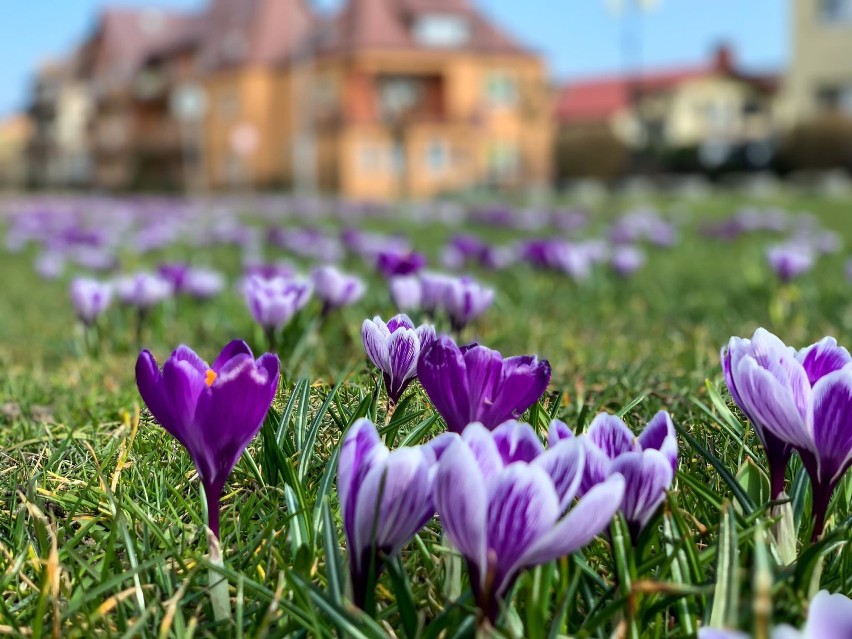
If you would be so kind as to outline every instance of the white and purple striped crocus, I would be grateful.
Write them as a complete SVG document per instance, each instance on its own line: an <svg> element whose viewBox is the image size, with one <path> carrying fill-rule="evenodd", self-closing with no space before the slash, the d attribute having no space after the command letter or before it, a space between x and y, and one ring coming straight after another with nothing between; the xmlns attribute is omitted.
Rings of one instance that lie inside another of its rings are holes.
<svg viewBox="0 0 852 639"><path fill-rule="evenodd" d="M116 280L115 287L117 296L122 303L136 308L141 312L147 311L169 299L173 294L174 290L172 284L166 279L160 275L146 272L140 272L135 274L121 277Z"/></svg>
<svg viewBox="0 0 852 639"><path fill-rule="evenodd" d="M731 338L727 350L721 354L727 384L734 400L750 420L766 449L770 464L773 496L777 496L779 488L783 489L783 470L786 466L791 448L797 451L810 477L813 491L814 539L822 535L829 503L834 489L852 463L852 356L831 337L826 337L819 342L798 351L788 347L777 337L760 327L751 339Z"/></svg>
<svg viewBox="0 0 852 639"><path fill-rule="evenodd" d="M423 289L421 281L417 276L395 276L390 279L389 284L389 288L391 300L397 310L402 312L417 311L422 310Z"/></svg>
<svg viewBox="0 0 852 639"><path fill-rule="evenodd" d="M549 362L532 355L503 358L500 352L475 344L460 347L449 337L441 335L421 356L416 370L419 380L435 408L444 419L450 432L461 433L469 423L479 422L492 429L507 420L516 418L538 401L546 389L551 377L551 368Z"/></svg>
<svg viewBox="0 0 852 639"><path fill-rule="evenodd" d="M256 276L249 276L245 281L243 290L248 308L253 318L269 335L281 330L310 299L313 290L311 282L303 279L279 277L267 278Z"/></svg>
<svg viewBox="0 0 852 639"><path fill-rule="evenodd" d="M223 291L226 285L225 277L219 272L208 268L195 267L189 269L185 274L182 283L182 289L185 294L198 300L206 300L217 296Z"/></svg>
<svg viewBox="0 0 852 639"><path fill-rule="evenodd" d="M338 489L344 528L349 548L350 570L354 603L362 609L368 596L368 587L382 568L383 558L397 554L434 514L433 491L435 452L428 446L398 448L392 452L383 444L373 423L366 419L359 419L349 429L342 444L338 465Z"/></svg>
<svg viewBox="0 0 852 639"><path fill-rule="evenodd" d="M109 306L112 300L113 288L111 284L90 278L78 277L71 282L70 289L70 294L77 316L85 326L92 326Z"/></svg>
<svg viewBox="0 0 852 639"><path fill-rule="evenodd" d="M815 266L816 256L811 248L802 244L792 242L771 247L767 250L766 258L769 265L781 281L787 283L809 271Z"/></svg>
<svg viewBox="0 0 852 639"><path fill-rule="evenodd" d="M590 490L572 507L583 475L584 449L575 439L560 440L545 450L530 425L511 421L490 431L480 423L471 424L444 449L438 462L435 476L434 499L441 523L449 539L466 560L476 603L491 623L496 619L500 605L514 581L523 570L551 561L576 551L586 545L607 526L622 501L625 485L623 478L615 474Z"/></svg>
<svg viewBox="0 0 852 639"><path fill-rule="evenodd" d="M610 257L610 264L614 272L621 277L628 277L643 267L647 259L645 253L639 247L632 245L618 245L612 248L612 253Z"/></svg>
<svg viewBox="0 0 852 639"><path fill-rule="evenodd" d="M585 450L586 462L579 493L583 494L615 473L622 475L625 480L625 494L621 508L634 541L656 513L673 481L678 459L678 450L674 426L668 413L660 410L643 430L638 439L619 417L605 413L598 414L592 422L587 433L577 438ZM563 423L557 421L551 424L548 441L554 442L573 438L572 434Z"/></svg>
<svg viewBox="0 0 852 639"><path fill-rule="evenodd" d="M479 283L468 277L450 278L444 287L442 303L450 319L451 325L455 331L460 331L471 322L483 314L491 305L494 299L494 290Z"/></svg>
<svg viewBox="0 0 852 639"><path fill-rule="evenodd" d="M788 625L782 625L773 629L769 636L773 639L849 639L852 635L852 599L842 594L832 594L822 589L810 602L806 624L802 630L798 630ZM707 627L699 630L697 639L748 639L750 635L741 631L711 628Z"/></svg>
<svg viewBox="0 0 852 639"><path fill-rule="evenodd" d="M326 315L333 310L356 303L365 293L365 285L361 279L343 272L334 265L325 265L315 268L311 275L315 294L323 303L322 315Z"/></svg>
<svg viewBox="0 0 852 639"><path fill-rule="evenodd" d="M378 316L371 320L364 320L361 331L362 339L367 355L373 363L382 373L387 396L391 405L397 404L405 389L417 376L418 362L422 353L430 347L436 338L434 327L428 324L422 324L418 328L406 314L400 314L393 317L386 323Z"/></svg>

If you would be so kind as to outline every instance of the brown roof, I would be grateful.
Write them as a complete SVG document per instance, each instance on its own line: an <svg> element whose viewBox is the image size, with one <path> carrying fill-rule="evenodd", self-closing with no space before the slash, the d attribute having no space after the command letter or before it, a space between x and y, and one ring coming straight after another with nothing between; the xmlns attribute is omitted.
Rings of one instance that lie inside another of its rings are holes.
<svg viewBox="0 0 852 639"><path fill-rule="evenodd" d="M206 25L200 57L208 68L220 68L251 64L273 64L294 53L299 42L304 40L318 20L306 0L212 0L205 18Z"/></svg>
<svg viewBox="0 0 852 639"><path fill-rule="evenodd" d="M459 48L481 52L520 53L526 51L522 46L496 26L483 14L476 9L470 0L348 0L342 10L323 25L313 37L315 50L321 53L335 53L369 49L425 49L429 47L417 41L412 31L412 27L416 20L426 14L457 14L467 19L471 35L467 42Z"/></svg>
<svg viewBox="0 0 852 639"><path fill-rule="evenodd" d="M194 19L191 15L156 9L138 9L112 8L104 11L99 21L97 28L85 46L88 48L86 70L94 75L108 75L111 83L129 82L149 53L175 38L177 34L187 28L187 24Z"/></svg>

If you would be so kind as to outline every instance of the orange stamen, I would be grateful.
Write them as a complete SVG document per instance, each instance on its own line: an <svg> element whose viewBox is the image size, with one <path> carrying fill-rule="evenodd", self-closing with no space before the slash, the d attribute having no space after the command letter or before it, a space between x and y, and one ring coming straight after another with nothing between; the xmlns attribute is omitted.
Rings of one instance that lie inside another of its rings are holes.
<svg viewBox="0 0 852 639"><path fill-rule="evenodd" d="M211 369L208 369L206 373L206 383L208 387L211 386L217 377L217 373Z"/></svg>

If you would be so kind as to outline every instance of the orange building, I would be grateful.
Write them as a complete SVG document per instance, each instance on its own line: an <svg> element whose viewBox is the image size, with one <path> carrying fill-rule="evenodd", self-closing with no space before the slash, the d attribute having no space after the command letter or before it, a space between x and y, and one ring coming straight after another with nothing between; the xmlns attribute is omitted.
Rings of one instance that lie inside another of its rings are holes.
<svg viewBox="0 0 852 639"><path fill-rule="evenodd" d="M551 110L547 71L541 59L494 25L467 0L348 0L335 16L316 15L307 0L213 0L197 14L132 9L107 9L78 51L75 79L87 87L88 152L91 184L104 189L239 188L293 188L361 198L422 197L484 185L525 188L549 182L551 169Z"/></svg>
<svg viewBox="0 0 852 639"><path fill-rule="evenodd" d="M466 0L349 0L337 16L319 21L302 0L287 3L259 0L239 3L246 7L226 22L203 56L215 69L204 77L210 101L205 140L208 182L214 187L275 185L305 187L361 198L424 197L479 185L527 186L549 181L552 150L548 74L541 59L494 26ZM221 10L234 3L221 0L212 6Z"/></svg>

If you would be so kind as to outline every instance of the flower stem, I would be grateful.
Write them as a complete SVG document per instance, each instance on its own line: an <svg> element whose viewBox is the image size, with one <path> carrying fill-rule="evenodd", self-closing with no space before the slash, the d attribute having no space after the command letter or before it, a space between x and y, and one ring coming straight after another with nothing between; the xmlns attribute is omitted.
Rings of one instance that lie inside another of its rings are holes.
<svg viewBox="0 0 852 639"><path fill-rule="evenodd" d="M231 611L227 579L217 571L215 567L223 568L224 566L219 540L212 530L207 528L207 538L209 550L209 561L211 565L209 572L209 591L215 621L223 621L231 618Z"/></svg>

